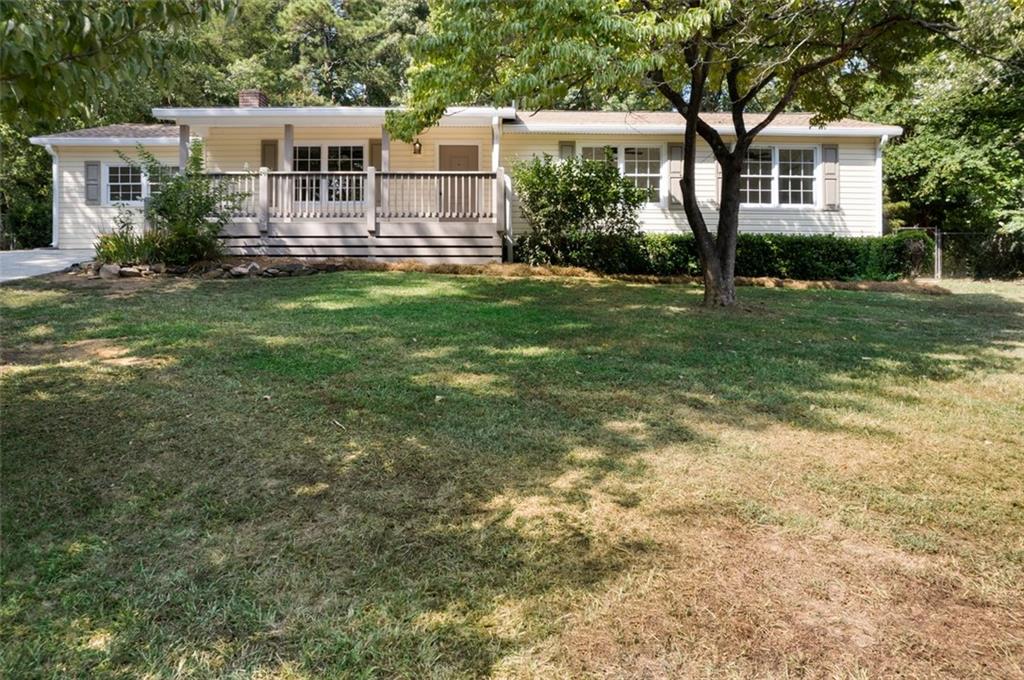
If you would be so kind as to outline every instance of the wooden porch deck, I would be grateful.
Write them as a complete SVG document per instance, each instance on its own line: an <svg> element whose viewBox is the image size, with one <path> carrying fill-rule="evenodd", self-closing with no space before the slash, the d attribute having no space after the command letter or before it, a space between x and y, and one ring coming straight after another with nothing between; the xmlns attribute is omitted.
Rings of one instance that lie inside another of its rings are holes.
<svg viewBox="0 0 1024 680"><path fill-rule="evenodd" d="M501 167L495 172L378 172L373 167L364 172L261 172L209 173L244 197L221 237L226 254L240 256L301 257L363 257L378 260L417 260L436 263L483 263L501 261L510 250L510 236L507 232L507 179Z"/></svg>

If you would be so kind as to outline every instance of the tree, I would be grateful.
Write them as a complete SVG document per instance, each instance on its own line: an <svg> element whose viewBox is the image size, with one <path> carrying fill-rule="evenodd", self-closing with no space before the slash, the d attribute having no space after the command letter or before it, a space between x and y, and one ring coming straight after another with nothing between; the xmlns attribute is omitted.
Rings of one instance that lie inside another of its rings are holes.
<svg viewBox="0 0 1024 680"><path fill-rule="evenodd" d="M441 0L433 6L427 32L418 43L410 76L410 110L389 116L389 128L398 138L408 139L439 119L447 105L494 101L518 101L528 108L551 106L578 90L610 96L626 93L658 93L685 120L682 190L685 214L698 244L704 273L705 305L725 306L735 303L734 271L743 158L755 139L782 112L794 106L816 112L817 123L838 119L865 97L866 84L900 76L894 66L910 61L933 46L932 35L949 31L958 6L945 0L548 0L541 2L480 3L474 0ZM698 137L710 147L721 169L721 196L716 230L711 232L697 204L694 176ZM700 117L704 102L717 101L732 113L733 133L728 140ZM745 114L756 109L767 112L755 120Z"/></svg>
<svg viewBox="0 0 1024 680"><path fill-rule="evenodd" d="M216 12L229 9L230 0L55 0L16 0L0 4L0 30L4 33L0 49L0 105L5 120L20 127L30 127L39 118L45 118L89 103L92 99L131 81L141 81L162 66L167 37L194 25Z"/></svg>
<svg viewBox="0 0 1024 680"><path fill-rule="evenodd" d="M1024 221L1024 3L1015 8L1007 4L985 0L966 0L954 49L939 50L900 68L912 88L872 87L870 96L857 112L872 119L904 126L905 134L887 150L885 180L890 221L926 228L935 227L947 231L988 233Z"/></svg>

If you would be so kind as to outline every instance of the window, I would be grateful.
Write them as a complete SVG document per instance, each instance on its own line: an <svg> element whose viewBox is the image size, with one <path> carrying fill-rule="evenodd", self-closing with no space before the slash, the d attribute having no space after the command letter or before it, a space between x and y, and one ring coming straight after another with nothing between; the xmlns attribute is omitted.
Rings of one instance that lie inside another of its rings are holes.
<svg viewBox="0 0 1024 680"><path fill-rule="evenodd" d="M813 149L779 149L779 203L791 205L811 205L815 204L814 191L815 169L815 154Z"/></svg>
<svg viewBox="0 0 1024 680"><path fill-rule="evenodd" d="M763 205L771 205L773 190L773 149L769 147L749 148L744 160L740 184L740 198L742 204Z"/></svg>
<svg viewBox="0 0 1024 680"><path fill-rule="evenodd" d="M294 172L321 172L321 146L293 146L292 168ZM293 197L296 202L320 201L320 177L301 176L294 179Z"/></svg>
<svg viewBox="0 0 1024 680"><path fill-rule="evenodd" d="M179 169L175 167L165 166L161 166L159 172L155 175L151 175L147 176L148 186L148 190L147 195L152 196L158 194L162 187L163 183L178 173Z"/></svg>
<svg viewBox="0 0 1024 680"><path fill-rule="evenodd" d="M624 147L624 160L623 175L631 179L636 186L647 191L647 202L656 203L660 201L661 173L661 147Z"/></svg>
<svg viewBox="0 0 1024 680"><path fill-rule="evenodd" d="M107 203L138 202L143 199L143 178L141 168L125 165L113 165L107 167Z"/></svg>
<svg viewBox="0 0 1024 680"><path fill-rule="evenodd" d="M618 147L605 145L603 146L585 146L581 147L581 157L585 160L608 160L614 163L618 163Z"/></svg>
<svg viewBox="0 0 1024 680"><path fill-rule="evenodd" d="M771 206L816 205L817 151L813 148L795 148L753 147L748 150L743 166L740 188L741 204L759 206Z"/></svg>
<svg viewBox="0 0 1024 680"><path fill-rule="evenodd" d="M362 172L364 168L364 150L362 146L348 145L333 145L327 147L327 171L332 172ZM328 178L328 201L363 201L363 178L358 176L342 176Z"/></svg>

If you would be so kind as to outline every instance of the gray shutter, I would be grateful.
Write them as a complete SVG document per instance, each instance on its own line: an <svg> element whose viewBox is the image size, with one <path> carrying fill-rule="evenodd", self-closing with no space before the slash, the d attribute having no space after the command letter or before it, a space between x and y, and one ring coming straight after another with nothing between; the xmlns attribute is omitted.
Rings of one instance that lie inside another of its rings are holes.
<svg viewBox="0 0 1024 680"><path fill-rule="evenodd" d="M682 209L683 205L683 200L682 191L680 185L683 173L684 146L680 144L670 144L668 147L669 171L669 209Z"/></svg>
<svg viewBox="0 0 1024 680"><path fill-rule="evenodd" d="M566 159L575 156L575 142L571 141L559 141L559 159Z"/></svg>
<svg viewBox="0 0 1024 680"><path fill-rule="evenodd" d="M86 161L84 165L85 167L85 196L87 205L99 205L101 202L101 163L98 161Z"/></svg>
<svg viewBox="0 0 1024 680"><path fill-rule="evenodd" d="M823 193L824 201L824 209L830 211L839 211L839 168L838 145L822 145L822 151L824 189Z"/></svg>
<svg viewBox="0 0 1024 680"><path fill-rule="evenodd" d="M716 157L712 155L713 160L716 173L716 189L715 200L717 204L721 205L722 176L722 171L721 166Z"/></svg>

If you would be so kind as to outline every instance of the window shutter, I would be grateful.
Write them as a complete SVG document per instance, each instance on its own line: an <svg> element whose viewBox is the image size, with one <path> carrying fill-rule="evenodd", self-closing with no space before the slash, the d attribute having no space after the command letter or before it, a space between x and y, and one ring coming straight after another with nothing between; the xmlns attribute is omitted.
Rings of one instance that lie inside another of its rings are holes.
<svg viewBox="0 0 1024 680"><path fill-rule="evenodd" d="M575 142L571 141L559 141L559 159L566 159L575 156Z"/></svg>
<svg viewBox="0 0 1024 680"><path fill-rule="evenodd" d="M838 145L822 145L822 151L824 189L823 193L824 199L824 209L830 211L839 211L839 170Z"/></svg>
<svg viewBox="0 0 1024 680"><path fill-rule="evenodd" d="M716 190L715 199L717 204L721 205L722 176L722 171L721 166L717 159L713 156L716 175Z"/></svg>
<svg viewBox="0 0 1024 680"><path fill-rule="evenodd" d="M101 185L101 163L98 161L86 161L84 165L85 167L85 191L86 205L99 205L101 201L100 189Z"/></svg>
<svg viewBox="0 0 1024 680"><path fill-rule="evenodd" d="M670 144L668 147L669 171L669 209L682 209L683 205L683 198L680 184L683 173L684 146L680 144Z"/></svg>

